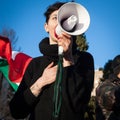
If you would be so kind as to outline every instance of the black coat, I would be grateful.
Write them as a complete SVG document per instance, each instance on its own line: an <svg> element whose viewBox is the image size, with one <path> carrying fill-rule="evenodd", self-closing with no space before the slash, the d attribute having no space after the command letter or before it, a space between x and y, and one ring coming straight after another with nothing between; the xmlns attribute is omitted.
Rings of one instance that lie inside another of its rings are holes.
<svg viewBox="0 0 120 120"><path fill-rule="evenodd" d="M42 75L43 71L47 65L49 65L53 60L56 65L58 60L57 49L57 45L49 45L49 41L46 37L40 44L40 50L42 54L43 52L43 56L39 57L33 59L28 66L23 78L23 79L18 89L10 103L10 107L11 113L14 118L24 118L30 114L30 120L52 120L53 106L53 101L54 83L51 84L44 87L42 91L38 97L36 97L32 94L30 90L30 86ZM94 76L94 63L93 58L91 54L86 52L80 52L73 48L73 54L75 63L73 66L65 67L63 69L62 90L62 104L59 119L57 120L84 120L84 113L86 109L86 107L90 99L92 88L93 90Z"/></svg>

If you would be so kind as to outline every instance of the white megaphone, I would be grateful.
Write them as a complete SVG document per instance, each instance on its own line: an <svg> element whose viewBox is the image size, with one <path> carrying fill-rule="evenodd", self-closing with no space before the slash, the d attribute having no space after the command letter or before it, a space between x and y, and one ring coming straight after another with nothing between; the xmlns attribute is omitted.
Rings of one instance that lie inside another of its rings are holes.
<svg viewBox="0 0 120 120"><path fill-rule="evenodd" d="M60 7L58 11L58 24L55 31L56 36L60 34L61 34L62 31L74 36L83 34L88 28L90 23L90 17L88 12L85 7L84 7L80 4L73 2L69 2L65 4ZM61 50L58 50L59 53L57 54L62 54L63 50L62 49L63 49L60 45L59 49Z"/></svg>

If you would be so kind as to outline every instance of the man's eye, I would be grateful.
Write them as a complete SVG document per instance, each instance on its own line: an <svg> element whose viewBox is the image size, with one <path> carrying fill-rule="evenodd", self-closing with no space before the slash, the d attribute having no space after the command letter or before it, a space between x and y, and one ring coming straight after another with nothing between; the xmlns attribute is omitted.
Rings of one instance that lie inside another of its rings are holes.
<svg viewBox="0 0 120 120"><path fill-rule="evenodd" d="M53 17L53 20L57 20L57 17Z"/></svg>

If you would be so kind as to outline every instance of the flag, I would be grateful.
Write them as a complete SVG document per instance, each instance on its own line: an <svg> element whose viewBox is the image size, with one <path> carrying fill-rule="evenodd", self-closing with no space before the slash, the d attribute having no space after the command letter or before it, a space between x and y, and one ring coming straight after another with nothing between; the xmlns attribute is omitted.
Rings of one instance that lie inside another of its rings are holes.
<svg viewBox="0 0 120 120"><path fill-rule="evenodd" d="M18 84L11 82L8 76L9 68L8 62L4 59L0 59L0 72L2 72L2 73L8 82L15 91L17 90L18 86Z"/></svg>
<svg viewBox="0 0 120 120"><path fill-rule="evenodd" d="M0 57L1 57L7 60L9 66L8 75L10 81L14 83L20 83L24 74L25 71L28 65L32 59L32 57L30 57L30 56L23 53L22 52L12 51L11 46L11 44L8 38L0 36Z"/></svg>
<svg viewBox="0 0 120 120"><path fill-rule="evenodd" d="M0 36L0 56L3 58L7 59L9 62L11 58L11 56L12 52L11 54L12 49L11 51L11 45L9 39L5 37Z"/></svg>
<svg viewBox="0 0 120 120"><path fill-rule="evenodd" d="M9 78L12 82L19 83L21 82L22 78L27 67L29 63L32 59L31 57L23 53L15 51L12 51L12 58L10 62L9 63Z"/></svg>

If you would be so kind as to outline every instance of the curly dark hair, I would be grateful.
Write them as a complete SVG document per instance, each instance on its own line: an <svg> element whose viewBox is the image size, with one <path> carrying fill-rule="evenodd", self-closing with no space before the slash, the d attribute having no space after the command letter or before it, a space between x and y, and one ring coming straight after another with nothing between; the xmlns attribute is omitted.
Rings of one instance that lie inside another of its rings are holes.
<svg viewBox="0 0 120 120"><path fill-rule="evenodd" d="M55 2L55 3L49 6L48 7L45 13L44 14L44 15L46 19L46 23L47 23L49 19L51 14L55 11L59 9L62 5L66 3L67 2Z"/></svg>
<svg viewBox="0 0 120 120"><path fill-rule="evenodd" d="M114 73L114 74L118 75L116 74L120 73L120 55L117 55L113 60L112 66Z"/></svg>

